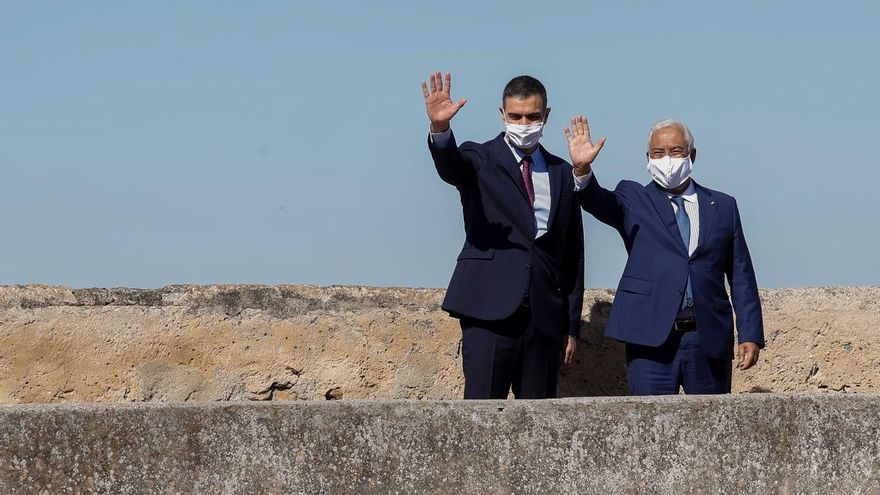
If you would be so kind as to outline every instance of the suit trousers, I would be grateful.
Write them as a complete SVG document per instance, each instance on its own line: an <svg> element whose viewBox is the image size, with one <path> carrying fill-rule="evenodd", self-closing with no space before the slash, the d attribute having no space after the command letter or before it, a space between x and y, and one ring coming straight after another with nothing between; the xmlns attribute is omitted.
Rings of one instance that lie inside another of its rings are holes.
<svg viewBox="0 0 880 495"><path fill-rule="evenodd" d="M701 347L699 330L679 331L673 329L667 341L658 348L626 343L627 377L630 395L661 395L678 394L681 386L686 394L725 394L731 392L732 361L727 359L719 359L708 356Z"/></svg>
<svg viewBox="0 0 880 495"><path fill-rule="evenodd" d="M464 399L506 399L511 388L516 399L535 399L552 398L556 396L557 376L563 342L535 330L529 308L521 305L514 314L504 320L486 321L467 318L460 318L462 333L462 361L465 380Z"/></svg>

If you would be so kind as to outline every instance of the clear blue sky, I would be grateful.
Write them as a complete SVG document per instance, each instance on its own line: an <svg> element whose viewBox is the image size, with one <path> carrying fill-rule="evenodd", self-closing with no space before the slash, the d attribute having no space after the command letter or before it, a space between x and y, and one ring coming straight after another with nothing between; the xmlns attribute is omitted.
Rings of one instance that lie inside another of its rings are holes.
<svg viewBox="0 0 880 495"><path fill-rule="evenodd" d="M454 73L453 97L471 100L452 123L460 139L489 140L502 129L497 109L504 84L515 75L530 73L546 83L553 112L543 142L552 152L567 156L561 125L574 113L588 114L595 134L609 137L595 168L602 183L612 188L621 178L649 181L644 162L646 131L654 121L673 116L689 123L700 152L693 176L705 185L737 196L761 287L880 284L878 201L880 123L880 8L876 2L461 2L5 2L0 3L0 233L0 283L153 287L176 283L304 283L445 287L464 236L457 194L436 176L425 143L428 125L419 83L434 69ZM626 258L617 234L585 214L588 287L615 287Z"/></svg>

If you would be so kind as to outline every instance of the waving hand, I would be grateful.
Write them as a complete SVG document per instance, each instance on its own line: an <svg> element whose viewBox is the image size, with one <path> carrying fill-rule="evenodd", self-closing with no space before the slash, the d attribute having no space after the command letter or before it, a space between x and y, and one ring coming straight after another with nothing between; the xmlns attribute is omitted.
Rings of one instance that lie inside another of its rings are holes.
<svg viewBox="0 0 880 495"><path fill-rule="evenodd" d="M606 138L602 136L595 145L591 139L588 119L584 116L577 116L571 119L571 129L564 127L564 133L568 142L571 161L577 176L588 175L591 171L591 165L604 145Z"/></svg>
<svg viewBox="0 0 880 495"><path fill-rule="evenodd" d="M432 132L443 132L449 128L449 122L466 103L467 99L461 99L456 103L451 98L451 77L450 73L445 73L445 81L440 72L437 72L430 75L429 79L430 89L428 84L422 81L422 89L425 100L426 111L431 122L431 128Z"/></svg>

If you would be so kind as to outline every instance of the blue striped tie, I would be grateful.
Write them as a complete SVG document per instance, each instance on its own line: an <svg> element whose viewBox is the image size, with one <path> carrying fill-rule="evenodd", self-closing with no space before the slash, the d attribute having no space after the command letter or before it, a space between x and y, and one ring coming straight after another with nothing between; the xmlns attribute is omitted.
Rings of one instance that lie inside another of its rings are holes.
<svg viewBox="0 0 880 495"><path fill-rule="evenodd" d="M684 206L684 199L680 196L673 196L672 201L677 205L677 209L675 216L679 231L687 252L689 253L690 233L690 220ZM688 275L687 283L685 293L681 305L681 309L684 310L693 306L693 296L690 276Z"/></svg>

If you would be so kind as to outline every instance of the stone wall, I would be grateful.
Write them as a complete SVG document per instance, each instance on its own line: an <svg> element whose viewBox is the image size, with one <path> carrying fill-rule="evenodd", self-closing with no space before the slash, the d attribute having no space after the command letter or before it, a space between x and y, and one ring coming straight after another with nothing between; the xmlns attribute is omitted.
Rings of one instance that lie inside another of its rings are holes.
<svg viewBox="0 0 880 495"><path fill-rule="evenodd" d="M880 494L880 396L873 394L815 394L801 395L753 394L736 396L676 396L641 398L590 398L537 401L365 401L192 404L0 405L0 493L7 494L334 494L742 494Z"/></svg>
<svg viewBox="0 0 880 495"><path fill-rule="evenodd" d="M235 286L172 286L160 289L73 289L45 286L0 287L0 403L34 403L164 401L379 399L450 399L462 396L462 382L458 324L439 310L442 290L389 288L239 285ZM733 372L736 392L880 392L880 287L780 289L762 291L768 347L753 370ZM564 396L622 395L625 391L623 346L601 336L613 296L613 290L589 290L585 296L582 336L574 364L562 370L560 393Z"/></svg>

